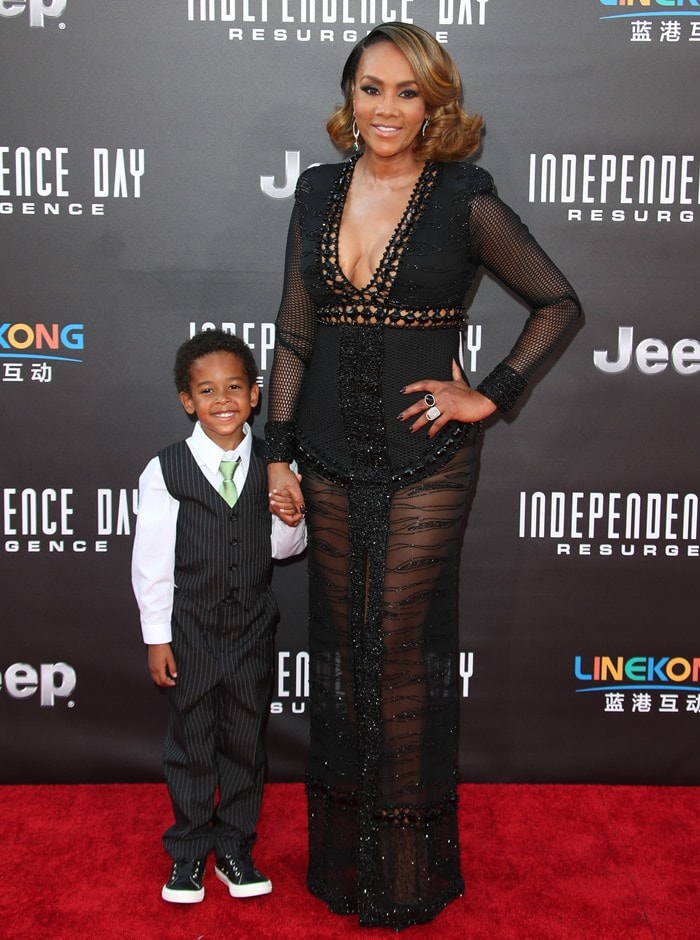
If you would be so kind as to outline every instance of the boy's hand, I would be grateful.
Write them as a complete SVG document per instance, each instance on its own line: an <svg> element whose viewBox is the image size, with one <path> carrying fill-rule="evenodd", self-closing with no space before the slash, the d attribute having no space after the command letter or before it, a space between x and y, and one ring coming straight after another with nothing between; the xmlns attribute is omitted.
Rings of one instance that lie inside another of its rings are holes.
<svg viewBox="0 0 700 940"><path fill-rule="evenodd" d="M155 684L162 687L171 687L175 685L175 679L177 675L175 660L169 643L162 644L148 644L148 666L151 677Z"/></svg>
<svg viewBox="0 0 700 940"><path fill-rule="evenodd" d="M293 471L288 464L279 462L268 464L268 491L270 511L288 525L297 526L305 514L305 507L300 486L301 476Z"/></svg>
<svg viewBox="0 0 700 940"><path fill-rule="evenodd" d="M275 489L270 493L270 509L286 523L290 525L296 525L302 515L298 513L299 519L297 519L296 507L292 495L287 488L282 491Z"/></svg>

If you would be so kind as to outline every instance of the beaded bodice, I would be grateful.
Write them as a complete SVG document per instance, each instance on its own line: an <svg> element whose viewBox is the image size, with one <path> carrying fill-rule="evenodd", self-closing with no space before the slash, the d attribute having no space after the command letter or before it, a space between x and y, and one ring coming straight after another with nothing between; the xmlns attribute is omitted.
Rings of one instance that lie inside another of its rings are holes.
<svg viewBox="0 0 700 940"><path fill-rule="evenodd" d="M455 355L464 318L464 301L481 265L488 269L530 309L530 314L511 352L478 386L504 411L511 407L533 373L544 362L581 311L570 284L529 233L519 217L495 195L493 181L486 171L469 163L426 163L400 220L369 283L361 289L352 284L339 267L338 236L346 198L359 156L344 163L311 167L302 174L298 182L287 242L284 289L277 322L275 357L269 392L269 420L266 431L271 460L288 460L294 455L294 434L299 402L314 356L327 356L327 349L319 350L317 341L320 329L382 330L382 378L395 388L424 379L450 380L450 359ZM401 408L394 398L385 404L388 410ZM439 359L439 372L432 366Z"/></svg>
<svg viewBox="0 0 700 940"><path fill-rule="evenodd" d="M464 317L464 307L412 308L390 304L391 292L402 260L438 178L439 166L433 162L425 164L415 185L402 215L369 282L363 287L356 287L345 275L339 263L339 234L345 202L356 162L355 158L346 163L329 197L329 210L322 231L319 248L321 276L335 303L327 304L318 310L318 319L323 322L380 325L393 327L448 326L462 325Z"/></svg>

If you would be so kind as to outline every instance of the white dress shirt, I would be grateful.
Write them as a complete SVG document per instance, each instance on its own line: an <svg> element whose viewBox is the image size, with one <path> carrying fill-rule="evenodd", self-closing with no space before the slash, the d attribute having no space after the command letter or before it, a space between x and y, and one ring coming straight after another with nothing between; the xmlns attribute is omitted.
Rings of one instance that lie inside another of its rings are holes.
<svg viewBox="0 0 700 940"><path fill-rule="evenodd" d="M174 588L175 547L179 502L173 498L166 488L159 458L155 456L147 465L139 479L139 502L132 558L132 584L139 608L143 638L146 644L168 643L172 640L171 625ZM202 473L217 492L222 481L219 465L222 459L233 460L241 458L233 478L236 488L241 495L246 481L251 458L252 438L248 424L244 425L244 438L235 451L224 451L208 437L197 421L192 435L186 442ZM298 554L306 547L306 525L303 519L297 527L288 526L273 514L271 538L272 557L279 559Z"/></svg>

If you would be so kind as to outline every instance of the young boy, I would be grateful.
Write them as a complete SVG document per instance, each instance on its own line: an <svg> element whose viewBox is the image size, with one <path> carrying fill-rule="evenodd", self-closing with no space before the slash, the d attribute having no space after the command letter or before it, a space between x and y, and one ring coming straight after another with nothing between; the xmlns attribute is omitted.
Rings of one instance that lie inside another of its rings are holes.
<svg viewBox="0 0 700 940"><path fill-rule="evenodd" d="M167 688L171 711L162 763L176 822L164 833L163 844L173 860L171 875L161 892L164 900L177 903L195 903L204 899L203 877L208 852L215 852L215 872L234 898L270 893L272 883L254 867L251 854L262 795L265 758L261 739L271 691L273 668L273 626L278 611L269 583L271 560L299 553L305 546L305 525L287 526L269 512L264 444L251 433L247 420L258 402L257 367L249 347L231 334L212 329L195 335L177 351L174 373L181 403L195 425L192 437L164 449L147 465L139 481L139 504L132 565L132 581L139 608L150 673L156 684ZM277 500L295 518L291 502L278 495Z"/></svg>

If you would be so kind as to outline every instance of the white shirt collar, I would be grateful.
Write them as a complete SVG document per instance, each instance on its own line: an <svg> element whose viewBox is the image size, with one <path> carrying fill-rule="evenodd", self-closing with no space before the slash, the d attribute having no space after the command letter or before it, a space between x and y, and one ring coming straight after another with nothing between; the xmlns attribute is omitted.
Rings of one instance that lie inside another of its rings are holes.
<svg viewBox="0 0 700 940"><path fill-rule="evenodd" d="M252 436L248 422L243 425L243 439L237 448L233 451L225 451L206 435L199 421L197 421L191 437L192 445L191 450L200 465L205 466L213 473L218 472L220 462L225 458L232 459L240 458L242 466L249 466L252 443Z"/></svg>

